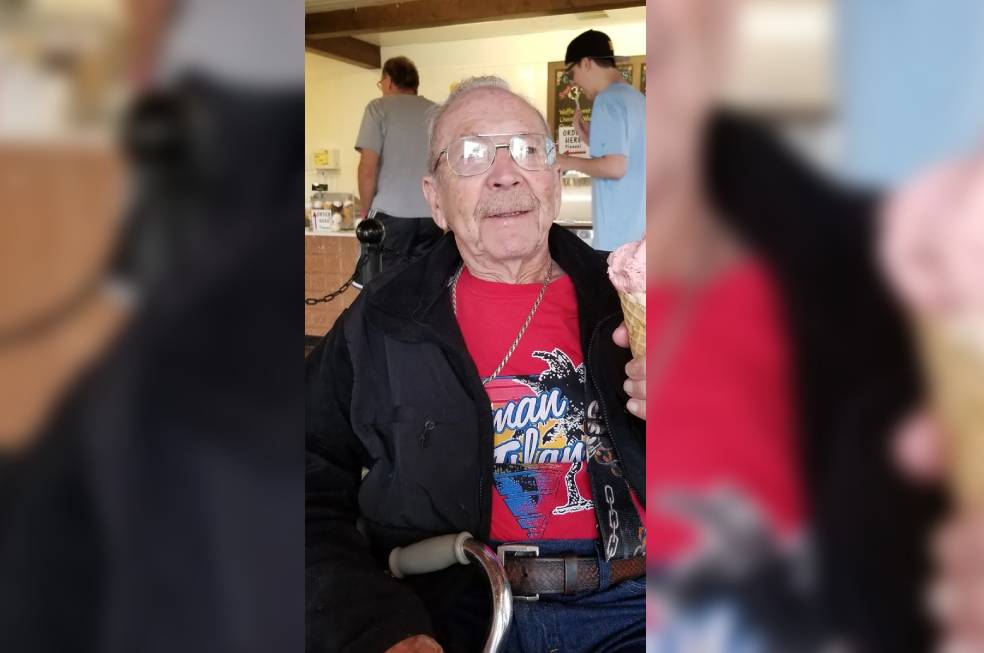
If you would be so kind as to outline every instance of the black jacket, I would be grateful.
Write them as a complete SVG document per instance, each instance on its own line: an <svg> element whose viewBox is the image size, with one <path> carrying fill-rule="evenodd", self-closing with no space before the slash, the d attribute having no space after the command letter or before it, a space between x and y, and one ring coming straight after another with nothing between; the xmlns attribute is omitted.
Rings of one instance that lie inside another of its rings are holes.
<svg viewBox="0 0 984 653"><path fill-rule="evenodd" d="M917 404L921 393L916 359L903 314L892 301L874 262L878 193L843 189L812 171L755 123L734 114L719 113L712 122L707 139L706 178L712 197L731 226L774 271L790 325L807 496L817 542L827 616L839 630L852 636L866 653L915 653L929 650L929 632L920 600L927 577L927 535L941 505L938 495L915 488L899 476L889 457L890 439L900 418Z"/></svg>
<svg viewBox="0 0 984 653"><path fill-rule="evenodd" d="M424 257L370 284L307 359L307 579L307 636L310 650L366 653L383 650L411 634L433 633L429 613L467 583L467 571L454 569L406 583L393 580L384 573L383 558L391 548L435 535L466 530L487 541L490 526L493 455L491 405L452 312L448 282L461 260L453 236L448 234ZM614 344L610 335L623 318L617 295L607 277L605 255L590 248L569 232L554 225L549 234L550 255L568 273L575 287L588 382L593 383L608 421L625 475L639 498L645 498L644 423L625 411L624 368L631 354ZM452 441L459 455L454 462L440 456ZM367 539L355 528L358 517L363 520ZM360 481L362 467L370 470Z"/></svg>
<svg viewBox="0 0 984 653"><path fill-rule="evenodd" d="M301 482L302 382L296 339L303 326L296 296L303 282L303 262L290 218L296 214L304 137L302 89L263 93L200 77L179 84L174 96L207 128L189 136L195 151L164 165L206 171L209 178L182 187L182 199L155 178L137 186L129 219L134 228L118 242L117 271L139 287L139 300L124 329L71 387L28 451L0 458L0 651L42 653L132 653L136 651L180 651L184 653L260 653L301 648ZM189 134L165 129L167 123L151 122L145 133L157 138ZM149 162L139 159L133 177L144 180ZM258 150L263 159L243 169L239 164ZM74 333L74 319L58 328Z"/></svg>

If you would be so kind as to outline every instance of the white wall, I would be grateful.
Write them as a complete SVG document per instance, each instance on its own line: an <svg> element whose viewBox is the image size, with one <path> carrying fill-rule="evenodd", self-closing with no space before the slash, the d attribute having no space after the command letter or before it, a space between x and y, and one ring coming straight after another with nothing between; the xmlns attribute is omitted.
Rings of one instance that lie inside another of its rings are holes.
<svg viewBox="0 0 984 653"><path fill-rule="evenodd" d="M472 75L493 74L505 78L516 91L530 98L541 111L546 111L548 82L546 62L563 60L567 44L590 25L581 29L438 43L434 43L382 48L382 59L400 55L407 56L416 63L421 75L420 93L436 101L444 101L452 83ZM629 56L645 54L645 25L641 22L637 24L615 25L604 28L612 39L617 54Z"/></svg>
<svg viewBox="0 0 984 653"><path fill-rule="evenodd" d="M353 149L365 105L380 93L375 84L379 78L379 71L365 69L310 53L305 53L305 196L309 196L312 183L328 183L331 191L357 193L356 176L358 153ZM313 168L312 153L316 150L338 148L341 161L340 172L330 172L320 177Z"/></svg>
<svg viewBox="0 0 984 653"><path fill-rule="evenodd" d="M123 9L125 4L119 0L31 0L27 5L32 9L42 14L76 15L95 16L117 20L122 20L124 14Z"/></svg>
<svg viewBox="0 0 984 653"><path fill-rule="evenodd" d="M541 111L546 112L547 96L547 62L562 60L568 43L591 25L586 24L583 28L520 35L385 47L381 48L382 60L400 55L409 57L417 65L421 79L419 93L439 103L446 98L453 83L470 76L493 74L505 78L516 91L530 98ZM339 147L342 157L340 173L330 175L328 182L334 190L357 193L356 178L357 153L353 148L364 107L368 101L380 95L376 85L380 73L333 61L310 52L306 56L306 134L308 154L306 164L310 168L310 151L326 147ZM605 31L612 38L616 54L628 56L645 54L645 23L641 22L606 26ZM315 179L312 171L308 179Z"/></svg>

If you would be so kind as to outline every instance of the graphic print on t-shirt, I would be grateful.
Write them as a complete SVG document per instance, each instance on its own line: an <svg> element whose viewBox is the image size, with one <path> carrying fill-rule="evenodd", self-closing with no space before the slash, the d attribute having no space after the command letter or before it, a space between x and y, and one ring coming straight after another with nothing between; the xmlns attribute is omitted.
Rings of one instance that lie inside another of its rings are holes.
<svg viewBox="0 0 984 653"><path fill-rule="evenodd" d="M531 357L543 362L545 368L541 373L497 378L486 386L493 409L494 485L492 539L500 541L594 538L597 532L587 473L587 442L584 436L585 410L585 372L583 362L575 365L570 356L558 347L550 351L534 350Z"/></svg>

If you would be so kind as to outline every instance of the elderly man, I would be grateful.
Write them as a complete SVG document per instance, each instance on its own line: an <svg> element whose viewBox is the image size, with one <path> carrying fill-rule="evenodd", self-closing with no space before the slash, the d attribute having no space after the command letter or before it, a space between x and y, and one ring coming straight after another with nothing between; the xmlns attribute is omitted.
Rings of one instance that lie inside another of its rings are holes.
<svg viewBox="0 0 984 653"><path fill-rule="evenodd" d="M630 359L618 299L606 276L605 257L553 224L560 205L560 182L554 146L542 115L498 78L477 78L463 82L432 117L430 170L422 185L436 223L450 232L424 257L371 283L308 359L307 468L307 642L311 651L478 651L488 626L488 589L471 565L397 582L384 572L384 557L392 548L438 534L468 531L487 543L537 545L539 557L504 556L515 597L539 597L538 601L515 601L508 651L644 651L644 477L645 359ZM551 577L558 564L566 573Z"/></svg>

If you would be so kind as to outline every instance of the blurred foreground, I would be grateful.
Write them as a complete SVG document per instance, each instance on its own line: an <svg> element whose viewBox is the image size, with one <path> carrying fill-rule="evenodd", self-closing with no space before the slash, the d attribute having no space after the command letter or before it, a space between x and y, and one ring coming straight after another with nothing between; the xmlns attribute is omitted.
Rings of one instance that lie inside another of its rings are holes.
<svg viewBox="0 0 984 653"><path fill-rule="evenodd" d="M294 233L294 194L303 173L302 8L278 3L279 20L249 14L261 3L183 3L129 3L0 2L0 202L4 207L0 238L0 649L7 651L296 651L302 647L301 388L300 360L302 251ZM236 24L219 30L213 13L233 11ZM243 34L262 34L263 47L253 48ZM271 67L268 47L286 53ZM248 74L234 74L229 60Z"/></svg>

